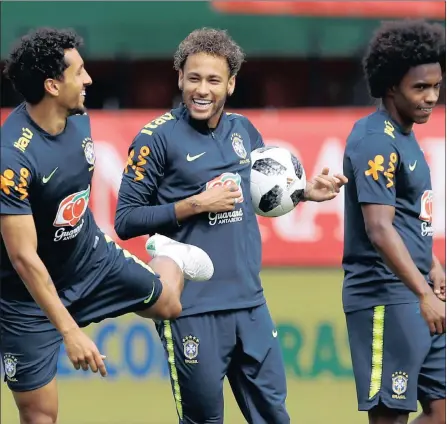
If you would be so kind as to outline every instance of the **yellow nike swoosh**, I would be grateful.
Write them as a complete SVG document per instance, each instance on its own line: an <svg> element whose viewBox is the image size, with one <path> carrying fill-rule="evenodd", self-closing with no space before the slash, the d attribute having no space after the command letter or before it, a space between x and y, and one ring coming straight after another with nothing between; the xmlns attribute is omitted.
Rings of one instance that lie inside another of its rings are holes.
<svg viewBox="0 0 447 424"><path fill-rule="evenodd" d="M148 298L146 299L145 299L143 303L148 304L151 300L153 296L155 288L155 285L153 285L152 291Z"/></svg>
<svg viewBox="0 0 447 424"><path fill-rule="evenodd" d="M57 171L58 167L56 167L51 173L48 177L43 176L42 178L42 182L45 184L50 180L56 171Z"/></svg>

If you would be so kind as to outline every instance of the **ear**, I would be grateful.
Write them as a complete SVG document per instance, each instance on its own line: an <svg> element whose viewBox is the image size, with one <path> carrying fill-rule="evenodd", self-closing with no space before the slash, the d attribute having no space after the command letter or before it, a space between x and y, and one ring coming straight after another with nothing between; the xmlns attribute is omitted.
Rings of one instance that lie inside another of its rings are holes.
<svg viewBox="0 0 447 424"><path fill-rule="evenodd" d="M394 97L396 93L397 89L397 87L395 86L391 86L393 87L388 88L386 92L386 95L389 97Z"/></svg>
<svg viewBox="0 0 447 424"><path fill-rule="evenodd" d="M44 87L46 92L55 97L59 96L60 88L60 81L59 81L55 79L47 78L44 82Z"/></svg>
<svg viewBox="0 0 447 424"><path fill-rule="evenodd" d="M178 73L178 86L180 91L183 91L183 75L184 77L183 72L181 68Z"/></svg>
<svg viewBox="0 0 447 424"><path fill-rule="evenodd" d="M235 89L236 79L235 75L231 76L228 82L227 91L228 96L230 97L233 93Z"/></svg>

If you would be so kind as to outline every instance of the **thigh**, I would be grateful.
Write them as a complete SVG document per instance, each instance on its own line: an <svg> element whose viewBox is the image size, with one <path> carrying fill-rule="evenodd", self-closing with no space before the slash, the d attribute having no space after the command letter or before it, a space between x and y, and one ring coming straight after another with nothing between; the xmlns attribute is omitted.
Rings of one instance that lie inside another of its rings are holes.
<svg viewBox="0 0 447 424"><path fill-rule="evenodd" d="M48 384L35 390L20 392L13 392L14 399L19 410L21 422L48 422L57 423L58 408L58 398L56 378L53 378Z"/></svg>
<svg viewBox="0 0 447 424"><path fill-rule="evenodd" d="M223 382L230 360L230 356L235 343L235 330L234 319L231 313L207 313L182 318L172 321L165 321L157 323L157 329L167 354L173 392L178 414L182 424L194 424L223 423Z"/></svg>
<svg viewBox="0 0 447 424"><path fill-rule="evenodd" d="M228 373L228 378L236 399L247 422L257 424L289 424L290 420L285 404L287 392L285 370L277 331L266 304L252 309L237 311L237 332L239 336L237 348L233 356Z"/></svg>
<svg viewBox="0 0 447 424"><path fill-rule="evenodd" d="M420 371L418 383L418 399L424 406L435 400L445 399L446 391L446 334L431 336L431 343L429 353L425 358Z"/></svg>
<svg viewBox="0 0 447 424"><path fill-rule="evenodd" d="M142 311L151 307L160 297L162 290L162 285L156 273L146 264L108 239L107 247L108 255L98 276L92 274L92 281L87 280L81 284L86 288L80 297L71 307L70 311L79 325L83 326L109 318L120 316L128 313ZM61 297L70 298L70 288L61 295Z"/></svg>
<svg viewBox="0 0 447 424"><path fill-rule="evenodd" d="M428 352L430 344L428 328L422 318L418 313L418 303L390 305L348 313L346 316L353 369L357 392L359 410L367 412L381 403L389 409L407 412L417 411L418 378L424 359Z"/></svg>
<svg viewBox="0 0 447 424"><path fill-rule="evenodd" d="M38 389L47 385L54 379L57 371L57 363L62 337L40 309L33 301L19 302L1 300L2 315L0 322L0 331L1 339L0 348L2 356L5 379L10 389L15 392L24 392Z"/></svg>

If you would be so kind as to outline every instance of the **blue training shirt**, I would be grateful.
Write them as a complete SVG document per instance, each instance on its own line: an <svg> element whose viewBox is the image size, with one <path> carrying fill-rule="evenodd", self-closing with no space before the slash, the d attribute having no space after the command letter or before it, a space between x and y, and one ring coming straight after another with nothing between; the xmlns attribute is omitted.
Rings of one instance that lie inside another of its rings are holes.
<svg viewBox="0 0 447 424"><path fill-rule="evenodd" d="M41 128L32 120L24 103L11 112L1 129L1 183L0 198L2 215L33 215L37 236L37 253L47 268L58 291L80 284L98 274L107 255L106 239L96 224L89 206L95 162L94 144L91 135L89 115L75 115L68 118L64 130L58 135L49 134ZM3 299L30 300L31 296L12 265L1 238L1 295Z"/></svg>
<svg viewBox="0 0 447 424"><path fill-rule="evenodd" d="M433 196L429 166L413 132L405 134L384 109L378 111L356 122L348 138L344 158L344 173L349 179L345 192L345 226L343 265L345 274L343 286L343 304L346 312L382 305L414 302L418 300L413 292L389 269L371 243L367 235L361 205L366 204L389 205L395 207L395 216L393 225L401 237L419 271L426 277L427 281L432 262L433 235L432 220L432 206Z"/></svg>
<svg viewBox="0 0 447 424"><path fill-rule="evenodd" d="M146 125L135 138L131 146L119 193L115 225L116 233L123 239L149 234L159 233L181 242L196 245L208 253L214 263L215 273L210 282L198 283L186 281L182 296L183 316L213 311L247 308L265 303L259 275L261 267L261 237L250 194L251 151L264 146L262 137L248 119L238 114L223 113L218 126L211 131L205 122L192 120L186 108L182 105ZM204 213L196 215L178 224L175 216L174 203L202 192L216 184L237 184L242 190L243 198L239 199L234 211L221 213Z"/></svg>

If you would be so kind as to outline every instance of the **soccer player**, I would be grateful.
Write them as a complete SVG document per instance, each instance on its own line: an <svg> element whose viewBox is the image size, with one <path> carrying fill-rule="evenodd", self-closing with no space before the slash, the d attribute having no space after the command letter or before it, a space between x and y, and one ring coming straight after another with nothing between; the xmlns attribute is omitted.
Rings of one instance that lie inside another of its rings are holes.
<svg viewBox="0 0 447 424"><path fill-rule="evenodd" d="M364 69L372 97L382 100L377 111L356 122L348 138L344 158L344 173L349 179L345 194L345 231L343 265L344 270L343 305L346 316L359 410L368 411L370 424L388 424L407 423L410 411L417 411L417 401L421 403L424 413L413 422L419 424L445 424L445 303L445 276L439 261L433 254L432 202L434 198L430 178L430 171L424 154L413 133L413 124L426 124L438 100L445 63L445 45L444 28L421 21L386 22L374 36L364 59Z"/></svg>
<svg viewBox="0 0 447 424"><path fill-rule="evenodd" d="M6 381L12 392L19 410L21 424L52 424L57 422L58 400L55 376L60 345L64 342L67 354L75 368L106 374L104 359L93 342L80 328L90 323L132 312L144 317L167 319L177 317L181 311L180 296L183 286L183 275L194 280L205 280L212 276L213 266L207 254L195 246L184 245L168 239L152 238L159 248L149 266L122 249L100 231L88 206L95 163L95 156L88 114L84 110L85 89L92 83L78 50L82 40L73 32L50 29L39 29L21 39L10 55L4 71L25 101L10 114L1 130L1 283L0 350L3 358Z"/></svg>
<svg viewBox="0 0 447 424"><path fill-rule="evenodd" d="M183 311L180 319L159 321L157 327L168 357L173 391L180 423L223 423L223 379L227 376L237 401L248 423L286 424L290 421L285 405L286 395L286 382L281 352L276 330L268 309L259 277L261 266L261 238L250 196L250 151L264 146L261 135L246 117L224 112L225 100L235 90L235 79L244 59L241 49L225 31L210 29L194 30L180 45L173 59L184 104L144 126L130 147L128 161L120 187L115 226L118 235L124 239L149 234L159 233L179 241L195 244L208 253L215 266L214 276L207 285L194 285L186 281L182 297ZM307 200L321 201L334 198L346 180L343 175L329 176L326 168L323 173L308 183L304 196ZM160 239L148 242L146 246L151 255Z"/></svg>

